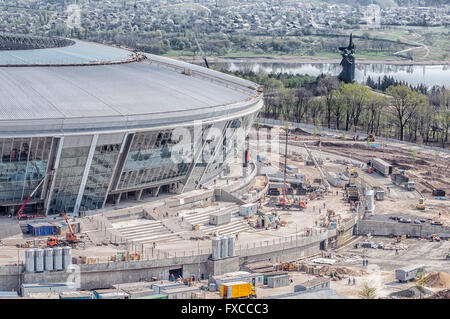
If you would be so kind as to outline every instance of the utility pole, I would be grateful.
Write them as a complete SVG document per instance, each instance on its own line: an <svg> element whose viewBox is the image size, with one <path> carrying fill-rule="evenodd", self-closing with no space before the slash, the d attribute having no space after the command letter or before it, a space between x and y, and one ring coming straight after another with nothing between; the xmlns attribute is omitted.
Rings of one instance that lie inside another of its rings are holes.
<svg viewBox="0 0 450 319"><path fill-rule="evenodd" d="M283 208L286 208L286 174L287 156L288 138L288 134L289 126L287 122L286 121L285 129L286 133L285 150L284 169L284 173L283 192Z"/></svg>

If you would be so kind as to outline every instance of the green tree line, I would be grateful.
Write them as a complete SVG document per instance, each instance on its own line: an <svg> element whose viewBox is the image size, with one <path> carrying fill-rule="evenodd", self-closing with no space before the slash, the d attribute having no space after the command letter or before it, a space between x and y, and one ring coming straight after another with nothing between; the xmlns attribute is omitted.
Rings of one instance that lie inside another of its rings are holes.
<svg viewBox="0 0 450 319"><path fill-rule="evenodd" d="M444 87L435 86L423 93L423 86L418 86L416 90L406 85L391 85L383 92L375 91L365 85L357 83L348 84L338 81L335 76L323 75L316 77L302 75L280 74L255 74L251 72L246 74L236 72L236 75L256 82L264 86L265 105L262 111L262 116L278 119L282 117L291 121L312 124L346 131L372 133L381 136L419 143L432 144L437 144L445 148L449 143L450 119L450 91Z"/></svg>

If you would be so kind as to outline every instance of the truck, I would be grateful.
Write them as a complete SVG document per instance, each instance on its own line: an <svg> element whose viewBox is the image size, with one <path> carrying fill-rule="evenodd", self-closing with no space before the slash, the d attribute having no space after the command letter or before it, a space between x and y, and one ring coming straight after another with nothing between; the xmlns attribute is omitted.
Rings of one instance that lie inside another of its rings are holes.
<svg viewBox="0 0 450 319"><path fill-rule="evenodd" d="M388 175L392 174L393 169L391 165L383 160L377 158L373 158L369 161L368 166L371 167L380 174L384 176L388 176Z"/></svg>
<svg viewBox="0 0 450 319"><path fill-rule="evenodd" d="M395 185L403 186L404 187L408 190L411 191L415 189L415 183L408 178L410 177L408 177L403 174L399 173L396 173L391 176L392 183Z"/></svg>
<svg viewBox="0 0 450 319"><path fill-rule="evenodd" d="M255 287L250 283L242 281L235 281L237 282L233 282L223 283L220 287L220 296L227 299L236 298L252 298L256 297L256 294Z"/></svg>
<svg viewBox="0 0 450 319"><path fill-rule="evenodd" d="M375 193L375 198L377 201L381 201L384 200L385 193L383 189L381 187L377 186L376 185L373 189Z"/></svg>

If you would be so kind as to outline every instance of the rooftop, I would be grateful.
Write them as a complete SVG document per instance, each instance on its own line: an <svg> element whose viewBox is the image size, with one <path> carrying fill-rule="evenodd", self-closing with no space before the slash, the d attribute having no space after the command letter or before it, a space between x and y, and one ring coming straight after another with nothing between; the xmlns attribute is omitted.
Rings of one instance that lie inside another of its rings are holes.
<svg viewBox="0 0 450 319"><path fill-rule="evenodd" d="M30 131L44 132L49 131L63 132L93 130L114 130L128 128L159 126L221 116L247 109L258 101L259 94L254 83L201 67L170 59L152 55L146 55L147 59L140 62L133 62L110 64L47 66L37 65L32 63L70 61L74 63L93 61L107 61L129 59L130 51L92 43L76 42L76 44L62 48L19 50L0 50L0 135ZM28 66L1 66L2 63L15 61L17 65L21 61ZM187 69L191 70L187 75L182 73Z"/></svg>

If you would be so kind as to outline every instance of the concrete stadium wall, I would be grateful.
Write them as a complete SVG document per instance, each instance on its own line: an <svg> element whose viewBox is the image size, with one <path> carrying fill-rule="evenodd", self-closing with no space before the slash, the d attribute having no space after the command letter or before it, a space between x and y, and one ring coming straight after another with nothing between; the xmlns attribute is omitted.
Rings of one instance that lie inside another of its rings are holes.
<svg viewBox="0 0 450 319"><path fill-rule="evenodd" d="M13 289L18 292L19 286L19 282L22 280L21 275L23 271L24 267L22 266L0 266L0 291L12 291Z"/></svg>
<svg viewBox="0 0 450 319"><path fill-rule="evenodd" d="M434 234L441 237L446 238L450 238L450 227L434 225L427 225L408 223L402 223L386 221L365 220L361 220L358 224L358 235L365 235L370 234L376 236L388 236L392 234L396 236L406 235L409 234L414 237L428 236Z"/></svg>
<svg viewBox="0 0 450 319"><path fill-rule="evenodd" d="M207 270L206 265L209 255L200 255L198 256L180 257L163 259L159 260L143 261L117 262L79 265L81 274L80 281L80 288L86 290L100 288L110 288L112 285L146 280L150 281L153 276L159 279L169 279L169 270L182 268L184 278L193 275L196 277L202 274L207 275ZM22 278L24 283L50 283L65 282L69 279L70 273L62 271L58 272L23 273ZM8 275L8 288L18 284L18 276ZM4 279L0 276L0 280Z"/></svg>

